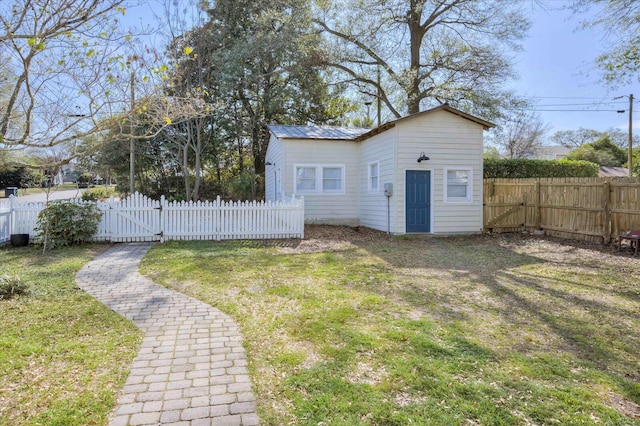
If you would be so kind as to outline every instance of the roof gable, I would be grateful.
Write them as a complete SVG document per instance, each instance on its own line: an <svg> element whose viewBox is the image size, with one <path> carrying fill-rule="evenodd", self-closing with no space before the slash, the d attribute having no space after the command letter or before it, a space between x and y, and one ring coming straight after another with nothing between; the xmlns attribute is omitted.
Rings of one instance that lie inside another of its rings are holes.
<svg viewBox="0 0 640 426"><path fill-rule="evenodd" d="M447 103L437 107L410 115L385 123L380 126L373 129L352 128L332 126L320 126L306 125L302 126L290 125L268 125L267 127L274 136L280 139L298 139L321 140L344 140L361 141L392 128L399 122L412 119L438 111L446 111L453 114L476 123L482 126L484 130L488 130L496 125L451 107Z"/></svg>

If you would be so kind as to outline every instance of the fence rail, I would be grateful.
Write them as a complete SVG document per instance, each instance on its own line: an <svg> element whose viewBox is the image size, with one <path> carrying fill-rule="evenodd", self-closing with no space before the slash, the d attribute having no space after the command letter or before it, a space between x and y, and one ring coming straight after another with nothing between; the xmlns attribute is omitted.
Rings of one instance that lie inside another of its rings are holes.
<svg viewBox="0 0 640 426"><path fill-rule="evenodd" d="M292 238L304 238L304 199L298 198L285 202L259 202L255 201L227 202L218 198L214 201L182 202L169 202L163 197L159 200L154 200L137 193L121 200L111 199L107 201L95 203L102 215L94 241L127 242L185 240L269 239ZM11 234L29 234L33 237L39 212L45 207L47 203L20 203L18 199L12 197L9 201L0 202L0 243L9 241ZM84 203L80 199L73 202Z"/></svg>
<svg viewBox="0 0 640 426"><path fill-rule="evenodd" d="M640 229L640 178L551 178L549 179L485 179L484 184L484 226L486 230L501 232L542 229L552 235L568 238L609 243L611 239L630 229Z"/></svg>

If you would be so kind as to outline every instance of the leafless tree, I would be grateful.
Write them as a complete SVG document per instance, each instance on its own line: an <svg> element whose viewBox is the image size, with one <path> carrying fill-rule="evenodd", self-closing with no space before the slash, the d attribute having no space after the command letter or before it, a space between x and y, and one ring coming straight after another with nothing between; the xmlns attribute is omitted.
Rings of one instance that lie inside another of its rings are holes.
<svg viewBox="0 0 640 426"><path fill-rule="evenodd" d="M495 145L500 147L507 158L528 158L535 157L543 143L545 137L549 130L549 125L544 123L536 113L530 113L528 114L517 114L503 125L499 128L494 130L495 133L490 137Z"/></svg>
<svg viewBox="0 0 640 426"><path fill-rule="evenodd" d="M205 57L211 53L208 49L208 40L197 32L190 30L196 25L204 25L206 14L197 1L187 1L182 3L182 8L178 9L168 0L164 1L164 20L168 23L164 28L164 35L170 42L167 52L170 58L176 65L175 69L185 69L183 73L176 72L173 76L172 92L183 96L187 94L197 96L201 100L210 99L210 95L204 82L206 71ZM171 141L179 147L180 161L185 187L185 194L188 199L198 200L202 176L202 157L210 140L206 135L211 125L208 119L214 111L210 104L207 110L194 114L177 129L165 133L171 136ZM193 173L194 177L194 186L192 191L189 164L190 153L193 153L194 161ZM183 54L187 49L191 53L187 55Z"/></svg>
<svg viewBox="0 0 640 426"><path fill-rule="evenodd" d="M564 130L555 132L551 138L554 143L569 148L574 149L579 147L586 143L593 142L602 136L602 132L596 130L579 127L577 130Z"/></svg>
<svg viewBox="0 0 640 426"><path fill-rule="evenodd" d="M325 7L318 12L314 23L327 35L329 45L324 58L325 64L341 71L347 80L372 97L380 99L394 118L403 115L404 105L409 114L416 113L429 104L448 102L459 107L471 108L473 103L483 103L479 99L493 96L502 91L503 82L514 75L506 52L518 48L518 43L530 26L522 11L522 5L520 1L434 0L344 0L324 3Z"/></svg>
<svg viewBox="0 0 640 426"><path fill-rule="evenodd" d="M67 143L100 123L99 118L106 98L103 85L97 84L102 78L111 59L113 39L111 29L118 13L122 13L123 0L16 0L0 2L0 51L7 60L7 67L14 76L5 86L6 96L0 112L0 142L7 148L16 149L50 147Z"/></svg>
<svg viewBox="0 0 640 426"><path fill-rule="evenodd" d="M0 150L28 152L33 159L23 156L7 156L6 165L22 165L38 169L37 159L44 156L37 151L56 151L55 160L59 166L72 160L74 156L89 155L107 141L105 137L146 139L153 137L170 125L205 115L208 108L199 97L190 93L168 93L170 64L156 51L140 42L138 35L129 33L121 23L127 5L133 5L138 0L14 0L0 2L0 55L8 60L0 67ZM78 141L92 141L78 151L75 146ZM1 78L7 74L14 78Z"/></svg>
<svg viewBox="0 0 640 426"><path fill-rule="evenodd" d="M614 128L610 128L605 131L600 131L592 129L580 128L575 130L565 130L555 132L551 138L554 143L573 149L578 148L584 144L594 142L602 137L607 136L618 146L625 149L628 145L628 133L619 129ZM633 145L637 146L640 142L640 137L634 134L633 141Z"/></svg>

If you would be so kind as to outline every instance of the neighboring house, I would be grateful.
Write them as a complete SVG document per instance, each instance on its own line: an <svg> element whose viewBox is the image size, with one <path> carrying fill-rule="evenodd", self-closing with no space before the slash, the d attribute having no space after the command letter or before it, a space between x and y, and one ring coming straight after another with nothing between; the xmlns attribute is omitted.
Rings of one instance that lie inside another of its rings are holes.
<svg viewBox="0 0 640 426"><path fill-rule="evenodd" d="M370 130L322 126L297 126L269 125L271 136L266 156L265 187L266 200L279 201L291 196L305 196L305 222L310 223L360 225L396 234L417 233L449 234L456 233L479 233L483 227L483 130L488 130L493 124L450 107L445 105L396 120Z"/></svg>
<svg viewBox="0 0 640 426"><path fill-rule="evenodd" d="M63 183L77 183L77 180L80 173L79 173L73 165L63 165L62 167Z"/></svg>
<svg viewBox="0 0 640 426"><path fill-rule="evenodd" d="M536 149L536 154L532 158L536 159L545 160L560 160L565 158L569 153L571 149L561 146L541 146Z"/></svg>

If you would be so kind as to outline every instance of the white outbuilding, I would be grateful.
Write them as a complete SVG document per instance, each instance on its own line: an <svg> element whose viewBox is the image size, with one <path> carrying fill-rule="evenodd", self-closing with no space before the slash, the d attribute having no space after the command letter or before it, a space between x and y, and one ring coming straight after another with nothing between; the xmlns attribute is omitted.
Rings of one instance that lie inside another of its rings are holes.
<svg viewBox="0 0 640 426"><path fill-rule="evenodd" d="M492 128L493 124L443 104L438 107L392 121L373 129L360 129L326 126L303 126L269 125L271 136L266 156L265 195L268 201L279 201L292 197L305 197L305 223L363 226L396 234L415 233L448 234L481 232L483 225L483 131Z"/></svg>

